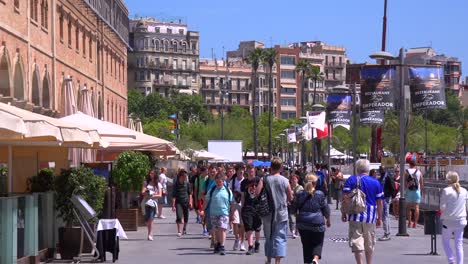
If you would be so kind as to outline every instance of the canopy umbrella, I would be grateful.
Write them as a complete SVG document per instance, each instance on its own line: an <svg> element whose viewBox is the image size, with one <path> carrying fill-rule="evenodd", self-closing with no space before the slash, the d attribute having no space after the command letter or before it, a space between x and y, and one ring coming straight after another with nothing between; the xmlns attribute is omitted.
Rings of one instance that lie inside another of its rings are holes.
<svg viewBox="0 0 468 264"><path fill-rule="evenodd" d="M257 167L264 166L264 162L257 160L256 160L251 163L254 167Z"/></svg>
<svg viewBox="0 0 468 264"><path fill-rule="evenodd" d="M91 127L96 128L100 136L109 144L106 150L131 150L150 151L157 155L162 155L167 156L176 154L177 149L173 143L162 139L134 131L119 125L97 119L79 112L76 114L60 118L74 124L85 124Z"/></svg>
<svg viewBox="0 0 468 264"><path fill-rule="evenodd" d="M131 129L132 130L136 130L135 125L135 123L132 117L130 115L127 119L127 128Z"/></svg>
<svg viewBox="0 0 468 264"><path fill-rule="evenodd" d="M75 97L75 92L73 84L72 79L69 75L67 78L64 78L63 83L63 87L61 99L62 104L63 114L65 116L73 114L77 112L78 111L76 98Z"/></svg>
<svg viewBox="0 0 468 264"><path fill-rule="evenodd" d="M193 155L193 159L196 161L204 160L217 161L224 161L227 159L223 157L213 153L211 153L205 150L201 150L199 151L194 151Z"/></svg>
<svg viewBox="0 0 468 264"><path fill-rule="evenodd" d="M107 147L106 142L101 139L97 131L88 127L75 125L61 120L38 114L9 105L0 102L0 144L8 145L8 191L11 191L13 187L13 173L12 146L58 146L81 147Z"/></svg>
<svg viewBox="0 0 468 264"><path fill-rule="evenodd" d="M135 130L141 133L143 133L143 129L141 119L139 118L138 117L135 121Z"/></svg>
<svg viewBox="0 0 468 264"><path fill-rule="evenodd" d="M80 92L79 102L78 107L81 112L89 116L94 117L94 111L93 107L92 96L86 85L84 85ZM95 162L96 158L96 151L88 149L72 149L73 153L72 163L74 167L78 167L82 163L90 163Z"/></svg>

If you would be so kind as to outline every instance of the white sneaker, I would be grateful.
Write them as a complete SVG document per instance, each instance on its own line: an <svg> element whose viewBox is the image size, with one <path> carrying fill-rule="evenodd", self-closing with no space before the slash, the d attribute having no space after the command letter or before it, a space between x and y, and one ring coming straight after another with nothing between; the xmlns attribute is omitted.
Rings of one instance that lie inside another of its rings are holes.
<svg viewBox="0 0 468 264"><path fill-rule="evenodd" d="M239 250L242 251L246 251L245 247L243 242L240 242L240 246Z"/></svg>
<svg viewBox="0 0 468 264"><path fill-rule="evenodd" d="M179 232L177 235L179 238L182 236L182 233Z"/></svg>
<svg viewBox="0 0 468 264"><path fill-rule="evenodd" d="M233 251L235 251L239 250L240 244L239 245L239 240L235 240L234 246L233 247Z"/></svg>
<svg viewBox="0 0 468 264"><path fill-rule="evenodd" d="M151 235L149 235L148 238L149 241L153 241L153 236Z"/></svg>

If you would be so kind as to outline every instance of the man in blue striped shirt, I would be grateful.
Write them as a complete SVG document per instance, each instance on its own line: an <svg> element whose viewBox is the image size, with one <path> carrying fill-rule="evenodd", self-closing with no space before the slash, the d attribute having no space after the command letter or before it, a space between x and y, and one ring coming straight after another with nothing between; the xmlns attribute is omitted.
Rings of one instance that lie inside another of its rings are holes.
<svg viewBox="0 0 468 264"><path fill-rule="evenodd" d="M358 175L350 176L345 182L343 190L343 200L347 198L347 196L353 189L357 188L357 181L360 176L360 187L366 196L366 210L358 214L350 215L342 214L342 221L344 222L349 221L349 244L352 249L352 252L355 254L356 264L363 264L363 254L365 251L366 261L367 264L372 264L372 255L374 250L375 240L375 226L380 227L382 223L383 202L384 194L380 183L374 178L369 175L369 169L370 165L369 160L361 159L356 162L356 171Z"/></svg>

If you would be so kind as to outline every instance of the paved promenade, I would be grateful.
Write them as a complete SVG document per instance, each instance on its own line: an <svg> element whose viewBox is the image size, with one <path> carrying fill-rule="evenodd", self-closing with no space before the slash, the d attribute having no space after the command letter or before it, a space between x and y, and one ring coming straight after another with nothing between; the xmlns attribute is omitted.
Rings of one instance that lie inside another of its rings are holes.
<svg viewBox="0 0 468 264"><path fill-rule="evenodd" d="M152 264L157 263L188 263L192 264L221 263L264 263L265 259L263 253L263 238L261 242L261 252L252 256L248 256L238 251L231 251L234 242L233 236L229 234L226 246L227 251L225 256L214 255L209 247L209 240L201 235L201 226L195 223L195 214L191 213L188 235L181 238L176 237L175 216L169 208L164 208L164 213L167 219L157 219L155 224L156 232L153 241L146 241L146 228L142 227L136 232L127 232L129 239L120 241L121 253L119 259L119 263ZM428 255L430 248L430 236L423 235L423 226L419 226L415 229L408 229L410 237L396 237L392 236L392 240L384 242L377 242L374 257L374 263L378 264L397 263L407 264L422 263L428 264L433 263L447 263L442 247L440 238L438 235L438 248L439 256ZM354 259L346 241L347 235L347 223L341 222L339 211L332 210L332 227L327 230L323 253L323 260L319 263L353 263ZM302 247L299 239L288 239L288 254L283 263L302 263ZM464 249L466 262L468 262L468 240L465 240ZM393 234L397 232L397 220L392 220ZM377 232L379 238L383 231L380 227ZM110 254L107 259L111 259Z"/></svg>

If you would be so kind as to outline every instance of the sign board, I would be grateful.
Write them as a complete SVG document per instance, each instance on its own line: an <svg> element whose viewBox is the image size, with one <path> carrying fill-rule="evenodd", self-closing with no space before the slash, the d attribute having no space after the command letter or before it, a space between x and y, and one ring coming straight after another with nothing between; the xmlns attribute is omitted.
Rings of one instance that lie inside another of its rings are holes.
<svg viewBox="0 0 468 264"><path fill-rule="evenodd" d="M243 162L242 155L242 141L232 140L209 140L208 143L208 152L215 154L224 158L229 162Z"/></svg>
<svg viewBox="0 0 468 264"><path fill-rule="evenodd" d="M381 160L381 166L385 168L393 168L395 165L395 158L393 157L383 157Z"/></svg>

